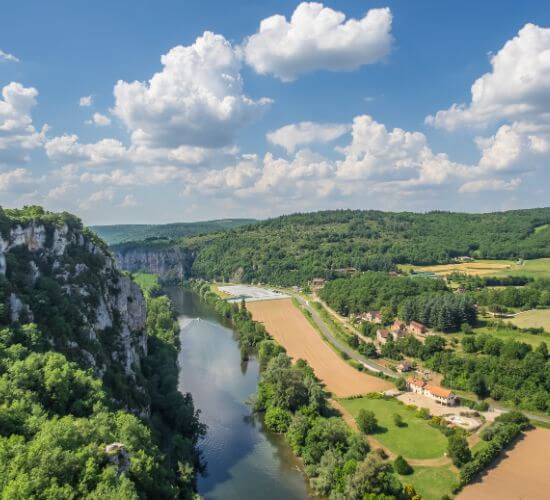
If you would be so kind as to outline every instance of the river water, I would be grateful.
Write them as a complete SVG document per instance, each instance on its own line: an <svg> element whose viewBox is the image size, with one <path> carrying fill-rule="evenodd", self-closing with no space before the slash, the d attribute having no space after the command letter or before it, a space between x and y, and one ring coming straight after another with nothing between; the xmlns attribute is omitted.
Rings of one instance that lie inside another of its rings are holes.
<svg viewBox="0 0 550 500"><path fill-rule="evenodd" d="M191 291L171 286L167 291L179 316L181 342L179 390L192 393L195 407L201 410L200 420L208 426L207 434L199 445L207 466L206 474L200 477L198 484L199 493L206 499L240 500L253 499L272 500L305 499L310 498L307 485L296 458L282 437L265 430L260 419L252 414L246 402L256 391L259 375L259 367L254 359L242 364L240 360L240 352L234 333L227 325L223 325L213 310Z"/></svg>

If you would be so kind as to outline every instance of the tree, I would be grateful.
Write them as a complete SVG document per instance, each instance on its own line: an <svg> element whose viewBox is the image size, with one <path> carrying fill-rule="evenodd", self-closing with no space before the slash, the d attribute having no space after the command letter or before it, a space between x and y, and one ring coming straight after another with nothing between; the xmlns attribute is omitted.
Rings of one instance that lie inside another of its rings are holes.
<svg viewBox="0 0 550 500"><path fill-rule="evenodd" d="M406 424L403 419L401 415L397 413L396 412L393 416L393 420L394 424L398 427L404 427Z"/></svg>
<svg viewBox="0 0 550 500"><path fill-rule="evenodd" d="M401 391L405 391L407 388L407 383L404 377L399 377L396 381L396 388Z"/></svg>
<svg viewBox="0 0 550 500"><path fill-rule="evenodd" d="M367 434L371 434L375 432L378 428L378 423L374 412L364 409L360 409L358 413L356 418L356 422L359 428L363 433Z"/></svg>
<svg viewBox="0 0 550 500"><path fill-rule="evenodd" d="M346 485L345 498L352 500L362 500L365 498L369 498L368 494L373 494L373 498L381 498L375 495L390 495L397 497L401 494L402 488L398 480L392 473L392 467L375 454L369 454L367 458L357 466L355 473L349 477Z"/></svg>
<svg viewBox="0 0 550 500"><path fill-rule="evenodd" d="M395 460L393 465L396 472L401 475L409 475L413 473L413 469L407 461L400 455L395 459Z"/></svg>
<svg viewBox="0 0 550 500"><path fill-rule="evenodd" d="M448 445L447 452L449 456L453 462L455 466L460 467L465 464L469 462L472 458L471 452L468 446L467 440L462 432L455 432L449 436L448 441Z"/></svg>
<svg viewBox="0 0 550 500"><path fill-rule="evenodd" d="M286 432L293 416L288 411L281 408L275 407L271 407L266 410L264 422L269 430L279 433L283 433Z"/></svg>

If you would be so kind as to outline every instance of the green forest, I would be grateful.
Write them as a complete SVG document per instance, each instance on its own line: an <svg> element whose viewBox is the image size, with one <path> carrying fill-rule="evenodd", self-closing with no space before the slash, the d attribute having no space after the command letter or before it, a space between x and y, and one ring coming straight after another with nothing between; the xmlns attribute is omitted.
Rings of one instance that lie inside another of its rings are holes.
<svg viewBox="0 0 550 500"><path fill-rule="evenodd" d="M534 258L550 256L550 229L535 230L550 222L550 208L543 208L483 214L470 214L443 212L432 212L424 214L404 212L400 213L349 210L329 211L284 216L228 231L199 238L184 238L179 244L193 250L196 256L191 272L194 276L208 279L231 280L288 285L302 284L314 277L332 277L338 274L338 269L351 267L360 271L373 270L387 271L402 263L421 265L445 263L458 256L495 259Z"/></svg>

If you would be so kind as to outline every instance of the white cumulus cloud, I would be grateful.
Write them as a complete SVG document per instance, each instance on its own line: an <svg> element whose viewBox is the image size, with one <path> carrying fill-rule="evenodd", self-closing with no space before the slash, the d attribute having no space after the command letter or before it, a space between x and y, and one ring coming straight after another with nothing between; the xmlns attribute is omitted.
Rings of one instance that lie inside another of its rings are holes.
<svg viewBox="0 0 550 500"><path fill-rule="evenodd" d="M147 82L136 81L132 82L119 81L114 87L115 103L113 112L126 126L131 133L133 143L151 146L174 148L180 146L222 147L232 143L237 130L257 117L271 103L269 99L254 100L243 93L243 81L240 73L241 62L236 51L224 37L210 32L206 32L190 46L177 46L161 57L163 68Z"/></svg>
<svg viewBox="0 0 550 500"><path fill-rule="evenodd" d="M296 124L289 124L267 134L267 139L273 144L281 146L291 153L295 152L298 146L302 146L310 144L330 142L340 137L350 130L349 125L324 123L306 122L301 122Z"/></svg>
<svg viewBox="0 0 550 500"><path fill-rule="evenodd" d="M550 120L550 28L543 28L533 24L526 24L513 39L509 40L490 60L492 70L478 78L471 87L471 102L467 104L453 104L449 109L439 111L433 116L427 116L426 122L437 127L452 130L465 126L484 126L502 119L513 120L546 121Z"/></svg>
<svg viewBox="0 0 550 500"><path fill-rule="evenodd" d="M0 49L0 62L20 62L20 60L15 56Z"/></svg>
<svg viewBox="0 0 550 500"><path fill-rule="evenodd" d="M111 120L109 117L102 114L98 112L97 112L93 114L92 119L90 122L98 126L108 126L111 124Z"/></svg>
<svg viewBox="0 0 550 500"><path fill-rule="evenodd" d="M12 82L2 88L2 97L0 101L0 163L19 163L28 160L27 156L29 151L38 147L43 143L47 129L46 125L39 131L34 127L31 112L36 103L38 92L35 88L24 86L16 82Z"/></svg>
<svg viewBox="0 0 550 500"><path fill-rule="evenodd" d="M82 107L88 107L92 106L93 102L93 98L90 94L89 96L84 96L79 99L79 106Z"/></svg>
<svg viewBox="0 0 550 500"><path fill-rule="evenodd" d="M261 21L258 32L247 38L243 45L246 62L261 74L271 74L284 81L292 81L302 74L321 69L336 71L341 70L353 70L363 65L375 63L383 59L390 51L393 39L391 33L392 15L389 8L371 9L360 19L346 19L345 14L315 2L302 2L296 8L289 21L283 15L274 15Z"/></svg>

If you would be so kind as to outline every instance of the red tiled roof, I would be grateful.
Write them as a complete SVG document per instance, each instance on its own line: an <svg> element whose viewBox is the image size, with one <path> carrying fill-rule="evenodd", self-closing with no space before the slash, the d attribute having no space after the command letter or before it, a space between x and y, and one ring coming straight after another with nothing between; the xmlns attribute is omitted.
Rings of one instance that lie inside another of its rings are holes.
<svg viewBox="0 0 550 500"><path fill-rule="evenodd" d="M427 390L432 394L439 397L446 398L446 399L453 395L452 391L446 389L439 386L433 386L429 385L427 386L426 387L426 391Z"/></svg>
<svg viewBox="0 0 550 500"><path fill-rule="evenodd" d="M423 387L427 384L422 380L420 380L413 377L411 377L407 379L407 381L410 385L414 385L419 387Z"/></svg>
<svg viewBox="0 0 550 500"><path fill-rule="evenodd" d="M377 330L377 335L379 335L384 338L387 338L389 336L390 332L388 330L384 329L381 329Z"/></svg>

